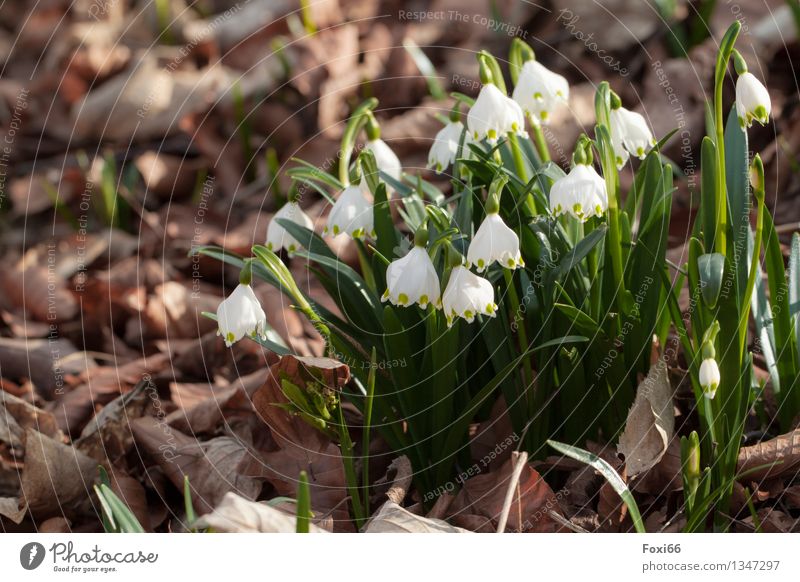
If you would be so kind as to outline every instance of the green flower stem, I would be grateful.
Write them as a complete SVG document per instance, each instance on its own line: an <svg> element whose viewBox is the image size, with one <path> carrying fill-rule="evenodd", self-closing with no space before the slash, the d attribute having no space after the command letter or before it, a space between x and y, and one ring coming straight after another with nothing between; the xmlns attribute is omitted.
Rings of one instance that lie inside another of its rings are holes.
<svg viewBox="0 0 800 582"><path fill-rule="evenodd" d="M368 120L368 114L377 106L378 102L376 98L370 98L361 103L354 111L348 122L342 137L338 172L340 181L343 187L347 187L350 183L349 176L349 167L356 138L359 132Z"/></svg>
<svg viewBox="0 0 800 582"><path fill-rule="evenodd" d="M751 300L754 289L757 272L759 264L763 235L763 225L765 205L764 176L763 167L760 157L757 155L753 165L756 171L757 179L754 185L754 192L757 202L757 214L755 235L750 270L748 275L747 286L742 301L741 314L739 324L740 354L744 357Z"/></svg>
<svg viewBox="0 0 800 582"><path fill-rule="evenodd" d="M361 496L359 492L359 487L353 459L353 444L351 439L345 422L341 404L338 407L338 420L337 427L339 435L342 459L344 468L347 488L350 495L354 520L359 530L365 521L366 517L361 501Z"/></svg>
<svg viewBox="0 0 800 582"><path fill-rule="evenodd" d="M716 199L717 213L716 252L725 256L727 252L727 196L725 162L723 107L723 86L732 50L741 27L739 22L735 21L728 29L721 43L715 71L714 106L717 161L717 184Z"/></svg>
<svg viewBox="0 0 800 582"><path fill-rule="evenodd" d="M511 131L508 135L508 139L516 170L518 176L522 181L527 183L529 179L523 154L519 142L518 136Z"/></svg>
<svg viewBox="0 0 800 582"><path fill-rule="evenodd" d="M370 436L372 421L372 414L375 390L377 363L376 348L373 345L371 356L371 364L368 376L366 390L367 392L364 404L362 438L362 480L365 501L368 505L370 484L369 475L369 458Z"/></svg>
<svg viewBox="0 0 800 582"><path fill-rule="evenodd" d="M614 281L618 308L621 313L629 313L632 306L633 300L626 289L624 277L624 267L622 259L622 247L619 223L618 188L618 179L615 159L609 129L604 125L598 125L595 132L601 156L601 164L606 185L608 198L608 249L611 256Z"/></svg>
<svg viewBox="0 0 800 582"><path fill-rule="evenodd" d="M378 292L374 274L366 248L364 242L359 239L355 239L361 271L367 286L374 292Z"/></svg>
<svg viewBox="0 0 800 582"><path fill-rule="evenodd" d="M547 143L543 130L540 124L532 123L534 142L537 148L541 162L544 163L551 161L551 157L549 153L549 149Z"/></svg>
<svg viewBox="0 0 800 582"><path fill-rule="evenodd" d="M528 350L530 345L528 339L525 322L520 311L520 303L513 279L513 271L504 268L503 272L509 296L509 300L511 305L513 318L521 317L521 319L518 323L518 334L520 350L522 354ZM530 359L527 357L523 359L523 384L528 387L528 382L532 382L534 377Z"/></svg>
<svg viewBox="0 0 800 582"><path fill-rule="evenodd" d="M513 133L508 133L508 140L514 161L516 171L521 181L527 183L529 178L526 166L524 159L524 155L520 146L518 136ZM538 215L540 213L533 195L529 192L526 197L525 204L532 216Z"/></svg>

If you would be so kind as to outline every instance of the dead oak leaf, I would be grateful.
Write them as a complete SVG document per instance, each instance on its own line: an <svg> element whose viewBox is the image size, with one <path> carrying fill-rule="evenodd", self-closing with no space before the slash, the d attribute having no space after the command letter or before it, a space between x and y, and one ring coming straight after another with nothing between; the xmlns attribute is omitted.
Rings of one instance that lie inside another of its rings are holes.
<svg viewBox="0 0 800 582"><path fill-rule="evenodd" d="M650 370L644 381L640 383L634 402L628 414L625 429L619 440L618 451L625 456L628 475L632 477L641 473L656 465L664 455L674 432L674 414L672 402L673 391L668 378L668 367L664 360L659 360Z"/></svg>

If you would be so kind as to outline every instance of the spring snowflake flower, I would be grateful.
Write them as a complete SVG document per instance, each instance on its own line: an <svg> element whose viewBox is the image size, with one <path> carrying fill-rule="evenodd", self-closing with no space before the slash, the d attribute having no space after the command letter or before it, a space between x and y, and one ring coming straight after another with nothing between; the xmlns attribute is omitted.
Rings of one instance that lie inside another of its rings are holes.
<svg viewBox="0 0 800 582"><path fill-rule="evenodd" d="M640 114L621 107L610 110L610 118L612 142L616 157L617 168L623 167L631 154L643 160L647 153L656 143L655 139L644 117Z"/></svg>
<svg viewBox="0 0 800 582"><path fill-rule="evenodd" d="M520 72L517 83L512 94L513 99L531 119L535 124L547 124L556 107L567 102L569 95L569 86L566 78L549 70L536 60L528 60L523 66Z"/></svg>
<svg viewBox="0 0 800 582"><path fill-rule="evenodd" d="M490 143L495 143L499 137L512 133L522 136L528 136L524 129L524 115L519 105L512 99L506 96L499 88L492 84L488 84L483 86L475 103L470 109L467 118L467 126L471 136L476 142L485 139Z"/></svg>
<svg viewBox="0 0 800 582"><path fill-rule="evenodd" d="M467 254L467 267L475 265L478 272L482 272L490 266L495 261L504 267L512 269L525 265L520 253L518 236L512 229L507 226L497 212L487 214L471 241Z"/></svg>
<svg viewBox="0 0 800 582"><path fill-rule="evenodd" d="M366 197L366 186L362 180L360 184L356 185L351 184L344 189L331 209L323 234L328 235L332 233L334 236L345 233L353 238L374 237L375 233L373 223L373 209L372 204Z"/></svg>
<svg viewBox="0 0 800 582"><path fill-rule="evenodd" d="M489 281L472 273L464 266L457 266L452 271L442 298L443 307L448 326L452 325L456 317L462 317L469 323L473 322L476 315L481 314L496 317L497 306L494 302L494 289Z"/></svg>
<svg viewBox="0 0 800 582"><path fill-rule="evenodd" d="M744 72L737 78L735 103L740 125L743 129L750 128L754 119L763 125L768 122L771 111L771 102L769 94L765 86L752 74L748 72Z"/></svg>
<svg viewBox="0 0 800 582"><path fill-rule="evenodd" d="M290 234L286 230L278 221L278 219L287 219L310 230L313 230L313 222L303 210L299 206L296 202L288 202L277 211L268 225L266 243L267 248L277 253L281 249L285 249L290 255L302 245Z"/></svg>
<svg viewBox="0 0 800 582"><path fill-rule="evenodd" d="M554 182L550 191L550 208L555 216L567 213L584 222L593 216L600 216L604 214L608 206L608 199L605 181L596 171L593 167L585 164L576 164L568 174Z"/></svg>
<svg viewBox="0 0 800 582"><path fill-rule="evenodd" d="M441 307L439 278L432 262L425 247L417 245L405 256L392 262L388 267L386 272L387 288L381 299L385 301L390 301L393 305L408 306L417 303L424 310L430 303L436 307Z"/></svg>
<svg viewBox="0 0 800 582"><path fill-rule="evenodd" d="M216 313L218 324L218 335L222 335L226 345L230 347L245 336L266 338L266 329L267 323L265 314L251 286L247 284L239 284L229 296L221 302L217 309Z"/></svg>
<svg viewBox="0 0 800 582"><path fill-rule="evenodd" d="M705 396L710 399L714 398L720 382L720 371L716 360L712 358L705 358L701 364L699 372L699 378L700 384L703 389Z"/></svg>
<svg viewBox="0 0 800 582"><path fill-rule="evenodd" d="M388 145L381 138L378 138L367 141L365 148L373 153L378 170L386 174L395 180L400 182L402 171L402 165L398 157Z"/></svg>
<svg viewBox="0 0 800 582"><path fill-rule="evenodd" d="M464 127L460 121L453 122L451 121L440 130L435 137L428 156L428 167L434 169L437 174L441 173L454 163L458 154L458 148L460 140ZM469 136L465 134L464 147L466 150Z"/></svg>

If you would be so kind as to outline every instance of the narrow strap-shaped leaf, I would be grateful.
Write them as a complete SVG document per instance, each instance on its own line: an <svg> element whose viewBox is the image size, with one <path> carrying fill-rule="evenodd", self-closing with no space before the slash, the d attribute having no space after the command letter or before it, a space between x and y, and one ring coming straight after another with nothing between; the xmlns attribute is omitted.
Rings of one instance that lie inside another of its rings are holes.
<svg viewBox="0 0 800 582"><path fill-rule="evenodd" d="M594 454L586 450L553 440L547 440L548 444L559 452L569 457L592 467L603 476L621 498L627 507L637 533L646 533L638 506L631 492L623 480L608 462Z"/></svg>

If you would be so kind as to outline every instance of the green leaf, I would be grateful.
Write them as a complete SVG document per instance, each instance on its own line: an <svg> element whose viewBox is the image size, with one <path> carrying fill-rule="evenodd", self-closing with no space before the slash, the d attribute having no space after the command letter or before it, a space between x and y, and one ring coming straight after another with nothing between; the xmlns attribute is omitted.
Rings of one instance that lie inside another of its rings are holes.
<svg viewBox="0 0 800 582"><path fill-rule="evenodd" d="M748 272L748 260L745 254L747 246L747 238L750 227L750 181L749 176L750 164L747 133L741 129L735 107L729 113L724 135L725 149L725 163L729 230L731 234L728 241L729 247L728 253L735 275L737 299L741 302L747 286Z"/></svg>
<svg viewBox="0 0 800 582"><path fill-rule="evenodd" d="M306 471L301 471L298 480L296 514L296 533L309 533L310 527L310 520L312 516L311 508L310 489Z"/></svg>
<svg viewBox="0 0 800 582"><path fill-rule="evenodd" d="M708 253L698 257L697 262L703 299L707 307L713 310L715 307L722 287L723 281L725 262L725 256L719 253Z"/></svg>
<svg viewBox="0 0 800 582"><path fill-rule="evenodd" d="M102 484L95 486L95 491L101 503L103 511L107 513L108 518L115 530L124 533L144 533L144 530L136 517L125 504L113 491L108 485Z"/></svg>
<svg viewBox="0 0 800 582"><path fill-rule="evenodd" d="M561 303L557 303L553 306L564 314L577 328L581 332L586 334L590 337L593 337L600 332L598 324L588 315L579 309L573 306Z"/></svg>
<svg viewBox="0 0 800 582"><path fill-rule="evenodd" d="M597 244L604 239L607 229L606 225L602 225L578 242L572 250L566 254L558 264L548 275L548 282L553 282L560 279L569 272L582 261Z"/></svg>
<svg viewBox="0 0 800 582"><path fill-rule="evenodd" d="M338 260L336 255L319 235L303 226L287 218L278 219L279 224L308 251L331 259Z"/></svg>
<svg viewBox="0 0 800 582"><path fill-rule="evenodd" d="M548 444L557 451L569 457L592 467L603 476L621 498L627 507L637 533L646 533L638 506L631 492L623 480L610 464L598 456L583 449L556 441L548 440Z"/></svg>
<svg viewBox="0 0 800 582"><path fill-rule="evenodd" d="M701 221L703 229L703 242L706 249L714 249L715 245L717 208L716 207L717 153L715 144L710 137L704 136L701 147L701 196L700 205Z"/></svg>

